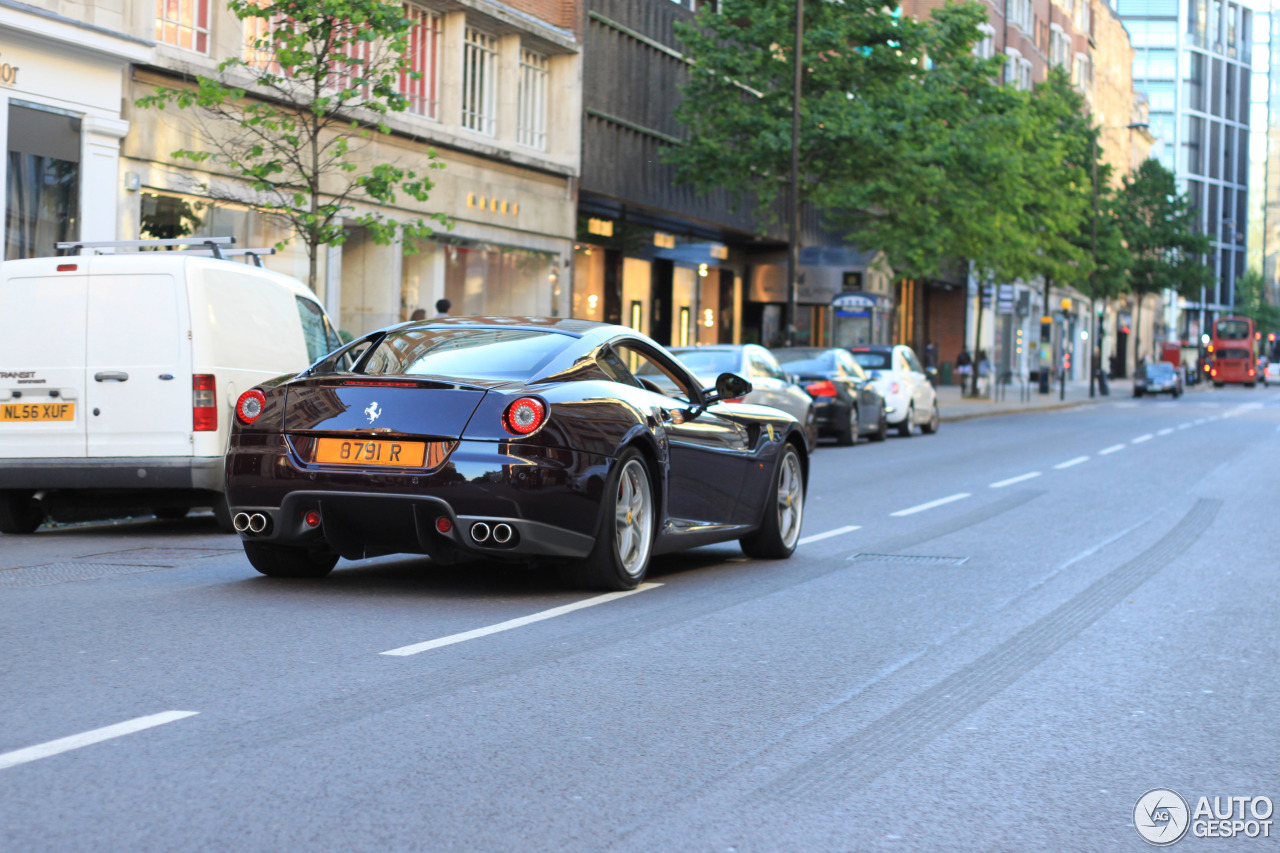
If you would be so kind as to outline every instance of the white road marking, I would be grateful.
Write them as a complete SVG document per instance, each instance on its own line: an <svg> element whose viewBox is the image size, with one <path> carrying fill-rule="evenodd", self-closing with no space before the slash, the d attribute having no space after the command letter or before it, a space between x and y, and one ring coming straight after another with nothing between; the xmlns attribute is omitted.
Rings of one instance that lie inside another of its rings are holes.
<svg viewBox="0 0 1280 853"><path fill-rule="evenodd" d="M1155 434L1158 436L1164 436L1172 433L1175 430L1172 428L1165 428L1160 430Z"/></svg>
<svg viewBox="0 0 1280 853"><path fill-rule="evenodd" d="M139 718L1 754L0 759L0 770L45 758L189 717L200 713L192 711L169 711Z"/></svg>
<svg viewBox="0 0 1280 853"><path fill-rule="evenodd" d="M1055 470L1061 470L1081 464L1089 460L1090 456L1080 456L1056 465L1054 466Z"/></svg>
<svg viewBox="0 0 1280 853"><path fill-rule="evenodd" d="M804 537L798 540L797 545L803 545L829 538L841 535L861 529L861 526L855 525L849 525L822 533Z"/></svg>
<svg viewBox="0 0 1280 853"><path fill-rule="evenodd" d="M960 493L903 510L891 513L892 517L900 517L914 514L943 505L956 501L970 497L972 493Z"/></svg>
<svg viewBox="0 0 1280 853"><path fill-rule="evenodd" d="M1177 428L1179 430L1187 429L1195 425L1189 421L1188 423L1184 423L1179 425Z"/></svg>
<svg viewBox="0 0 1280 853"><path fill-rule="evenodd" d="M1041 476L1041 472L1037 471L989 484L989 488L1002 488L1016 483L1021 482Z"/></svg>
<svg viewBox="0 0 1280 853"><path fill-rule="evenodd" d="M1194 425L1199 425L1203 424L1207 422L1207 419L1201 418L1203 419L1198 419L1194 421Z"/></svg>
<svg viewBox="0 0 1280 853"><path fill-rule="evenodd" d="M581 609L606 603L641 592L663 586L659 583L644 583L631 590L609 593L492 625L382 652L383 655L398 656L408 656L438 648L510 630L553 618Z"/></svg>
<svg viewBox="0 0 1280 853"><path fill-rule="evenodd" d="M1116 444L1099 451L1099 455L1108 455L1112 453L1117 452L1125 448L1126 445L1122 444Z"/></svg>
<svg viewBox="0 0 1280 853"><path fill-rule="evenodd" d="M1131 441L1132 444L1138 444L1150 440L1154 437L1152 434L1145 434L1136 438Z"/></svg>

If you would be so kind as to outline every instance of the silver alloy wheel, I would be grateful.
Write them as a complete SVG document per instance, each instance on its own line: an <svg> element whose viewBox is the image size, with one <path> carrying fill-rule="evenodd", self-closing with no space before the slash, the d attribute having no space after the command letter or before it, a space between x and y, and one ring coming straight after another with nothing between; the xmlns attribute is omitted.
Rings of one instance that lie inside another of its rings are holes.
<svg viewBox="0 0 1280 853"><path fill-rule="evenodd" d="M788 450L784 456L778 482L777 504L779 536L787 548L793 548L798 540L802 522L804 497L803 480L799 459L794 450Z"/></svg>
<svg viewBox="0 0 1280 853"><path fill-rule="evenodd" d="M859 435L860 427L857 406L851 406L850 419L850 431L855 443Z"/></svg>
<svg viewBox="0 0 1280 853"><path fill-rule="evenodd" d="M619 478L615 507L615 540L618 557L624 571L631 577L636 577L643 573L647 563L652 540L653 526L652 496L646 468L639 459L631 459L624 465Z"/></svg>

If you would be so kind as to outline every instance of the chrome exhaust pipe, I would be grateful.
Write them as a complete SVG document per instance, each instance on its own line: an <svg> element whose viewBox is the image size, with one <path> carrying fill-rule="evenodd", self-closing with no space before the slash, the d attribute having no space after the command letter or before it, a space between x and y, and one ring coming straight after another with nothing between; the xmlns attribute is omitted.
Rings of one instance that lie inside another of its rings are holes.
<svg viewBox="0 0 1280 853"><path fill-rule="evenodd" d="M242 533L249 529L250 523L250 518L248 514L243 512L239 512L233 518L233 526L236 531Z"/></svg>
<svg viewBox="0 0 1280 853"><path fill-rule="evenodd" d="M505 544L511 541L513 533L512 527L505 523L499 523L494 526L492 530L493 541L500 544Z"/></svg>
<svg viewBox="0 0 1280 853"><path fill-rule="evenodd" d="M268 519L263 513L256 513L249 517L248 527L252 533L259 534L265 531L268 525Z"/></svg>
<svg viewBox="0 0 1280 853"><path fill-rule="evenodd" d="M483 522L476 522L471 529L471 535L474 541L478 543L482 543L488 540L490 536L490 529L489 525Z"/></svg>

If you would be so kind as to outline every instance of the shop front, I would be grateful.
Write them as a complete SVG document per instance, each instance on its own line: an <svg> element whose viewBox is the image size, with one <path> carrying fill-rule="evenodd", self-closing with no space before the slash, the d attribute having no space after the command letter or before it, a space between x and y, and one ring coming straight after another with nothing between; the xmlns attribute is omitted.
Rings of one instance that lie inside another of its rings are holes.
<svg viewBox="0 0 1280 853"><path fill-rule="evenodd" d="M7 143L6 167L0 174L0 195L5 201L4 260L55 255L57 241L117 239L119 223L118 205L121 194L120 143L130 126L121 116L125 71L130 63L147 61L151 53L151 43L34 8L9 4L0 9L0 135Z"/></svg>
<svg viewBox="0 0 1280 853"><path fill-rule="evenodd" d="M741 332L742 282L741 265L728 245L689 235L679 235L638 223L587 216L579 222L579 239L574 248L574 276L572 308L573 317L627 325L670 347L739 342Z"/></svg>

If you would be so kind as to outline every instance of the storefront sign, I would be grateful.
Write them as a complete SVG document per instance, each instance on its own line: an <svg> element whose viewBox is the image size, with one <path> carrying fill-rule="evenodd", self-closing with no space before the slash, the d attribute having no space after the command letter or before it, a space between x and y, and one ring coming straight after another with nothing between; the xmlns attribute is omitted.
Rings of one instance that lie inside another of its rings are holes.
<svg viewBox="0 0 1280 853"><path fill-rule="evenodd" d="M481 196L477 197L475 193L467 193L467 207L473 209L477 208L491 212L514 216L519 214L519 203L493 197Z"/></svg>
<svg viewBox="0 0 1280 853"><path fill-rule="evenodd" d="M0 85L8 86L12 86L16 85L19 68L8 62L0 61Z"/></svg>

